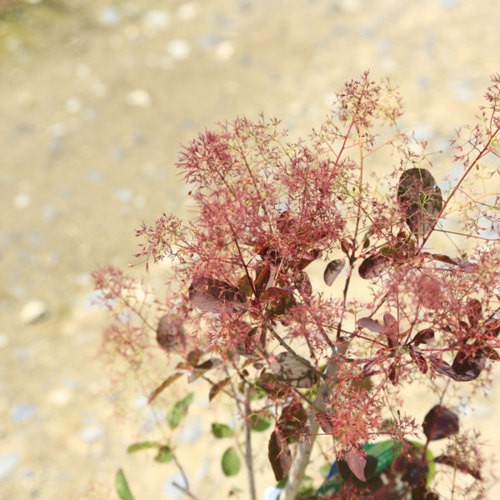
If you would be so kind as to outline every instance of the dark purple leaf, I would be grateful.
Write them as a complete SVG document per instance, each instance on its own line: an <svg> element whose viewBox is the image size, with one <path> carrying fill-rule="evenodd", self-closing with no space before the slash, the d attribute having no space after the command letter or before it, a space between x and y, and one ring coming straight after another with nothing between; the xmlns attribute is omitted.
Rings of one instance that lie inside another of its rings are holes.
<svg viewBox="0 0 500 500"><path fill-rule="evenodd" d="M405 219L408 226L413 233L423 238L432 230L440 214L443 205L443 201L441 191L432 175L427 169L419 168L410 168L402 173L399 182L397 196L399 207L405 215Z"/></svg>
<svg viewBox="0 0 500 500"><path fill-rule="evenodd" d="M159 346L167 352L179 351L185 349L186 345L185 332L184 333L183 322L179 319L167 314L160 318L156 331L156 339Z"/></svg>
<svg viewBox="0 0 500 500"><path fill-rule="evenodd" d="M461 382L474 380L480 375L477 373L477 369L463 371L464 365L462 365L462 369L458 373L450 364L436 356L432 356L431 361L434 369L439 373L447 376L451 378L456 381L461 381Z"/></svg>
<svg viewBox="0 0 500 500"><path fill-rule="evenodd" d="M212 312L216 313L233 310L242 304L246 302L246 297L239 289L226 282L216 279L208 277L199 277L194 279L189 288L189 298L192 304L203 312Z"/></svg>
<svg viewBox="0 0 500 500"><path fill-rule="evenodd" d="M452 369L458 374L464 376L471 377L470 380L477 378L485 366L485 356L484 358L481 348L473 352L467 353L463 351L458 352L452 364Z"/></svg>
<svg viewBox="0 0 500 500"><path fill-rule="evenodd" d="M426 328L426 329L421 330L416 334L411 342L413 345L417 346L421 344L429 344L433 342L434 338L434 330L430 328Z"/></svg>
<svg viewBox="0 0 500 500"><path fill-rule="evenodd" d="M331 286L339 275L345 265L345 259L336 259L331 261L330 261L325 269L323 277L324 277L324 281L327 286Z"/></svg>
<svg viewBox="0 0 500 500"><path fill-rule="evenodd" d="M424 419L423 428L424 433L429 440L433 441L445 438L457 433L459 430L459 418L455 413L445 407L440 405L436 405L428 412Z"/></svg>
<svg viewBox="0 0 500 500"><path fill-rule="evenodd" d="M366 482L365 468L367 461L367 456L365 451L361 449L357 448L352 448L344 454L344 458L349 468L354 475L361 481Z"/></svg>
<svg viewBox="0 0 500 500"><path fill-rule="evenodd" d="M388 373L390 381L395 386L398 384L400 372L399 367L396 362L393 362L390 367L389 369L389 373Z"/></svg>
<svg viewBox="0 0 500 500"><path fill-rule="evenodd" d="M364 279L373 279L378 277L385 272L388 267L389 260L386 256L378 254L366 258L361 264L359 268L359 275Z"/></svg>
<svg viewBox="0 0 500 500"><path fill-rule="evenodd" d="M268 455L276 480L280 481L287 477L291 466L292 460L291 452L288 443L277 428L271 435L268 446Z"/></svg>
<svg viewBox="0 0 500 500"><path fill-rule="evenodd" d="M448 455L440 455L434 458L434 463L444 464L449 466L464 473L466 473L478 480L481 480L481 472L477 469L468 464L461 459L457 457L453 457Z"/></svg>

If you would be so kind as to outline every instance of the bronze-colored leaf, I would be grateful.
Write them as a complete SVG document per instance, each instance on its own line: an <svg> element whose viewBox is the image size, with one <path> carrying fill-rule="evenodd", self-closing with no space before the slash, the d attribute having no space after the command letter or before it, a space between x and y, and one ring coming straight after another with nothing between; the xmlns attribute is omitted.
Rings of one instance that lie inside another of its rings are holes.
<svg viewBox="0 0 500 500"><path fill-rule="evenodd" d="M152 403L158 396L162 392L174 382L183 375L182 374L177 372L173 374L163 381L150 395L148 399L148 404Z"/></svg>
<svg viewBox="0 0 500 500"><path fill-rule="evenodd" d="M364 279L373 279L378 277L384 273L387 269L390 261L385 255L378 254L370 256L363 260L359 268L359 275Z"/></svg>
<svg viewBox="0 0 500 500"><path fill-rule="evenodd" d="M323 277L324 281L327 286L331 286L334 282L341 272L345 265L345 259L336 259L329 262L325 269Z"/></svg>
<svg viewBox="0 0 500 500"><path fill-rule="evenodd" d="M480 470L475 468L466 462L461 458L448 455L440 455L434 458L434 463L444 464L449 466L455 469L468 474L478 480L482 479Z"/></svg>
<svg viewBox="0 0 500 500"><path fill-rule="evenodd" d="M265 305L268 314L272 317L280 316L284 314L292 307L296 304L296 302L292 292L276 287L270 287L262 293L260 299Z"/></svg>
<svg viewBox="0 0 500 500"><path fill-rule="evenodd" d="M457 433L459 430L459 419L457 415L446 407L440 405L436 405L428 412L424 419L423 426L423 430L425 435L429 440L433 441L445 438Z"/></svg>
<svg viewBox="0 0 500 500"><path fill-rule="evenodd" d="M236 287L226 282L209 277L198 277L193 280L189 288L189 299L194 306L204 312L210 312L219 313L223 311L228 311L236 309L246 302L246 296Z"/></svg>
<svg viewBox="0 0 500 500"><path fill-rule="evenodd" d="M469 323L471 327L477 327L478 323L482 316L482 306L480 302L476 299L469 299L466 305L466 310Z"/></svg>
<svg viewBox="0 0 500 500"><path fill-rule="evenodd" d="M269 262L262 262L256 267L255 272L256 277L254 282L255 284L255 288L257 295L260 295L266 288L268 284L270 278L270 274L271 270Z"/></svg>
<svg viewBox="0 0 500 500"><path fill-rule="evenodd" d="M188 384L193 382L202 376L207 372L212 369L222 365L222 361L217 358L212 358L207 360L202 363L195 366L192 370L188 378Z"/></svg>
<svg viewBox="0 0 500 500"><path fill-rule="evenodd" d="M270 361L271 369L279 380L285 381L295 388L309 388L316 384L318 380L318 375L310 363L305 359L297 355L285 351L271 358Z"/></svg>
<svg viewBox="0 0 500 500"><path fill-rule="evenodd" d="M280 481L284 479L288 476L292 461L291 451L285 438L277 428L271 435L268 446L268 455L276 480Z"/></svg>
<svg viewBox="0 0 500 500"><path fill-rule="evenodd" d="M421 168L410 168L402 173L399 181L397 197L400 208L405 215L406 222L411 231L419 237L424 238L433 228L440 214L443 205L443 201L441 191L432 175L427 169Z"/></svg>
<svg viewBox="0 0 500 500"><path fill-rule="evenodd" d="M229 377L228 377L224 379L211 386L209 393L209 401L212 401L224 388L229 382L231 378Z"/></svg>

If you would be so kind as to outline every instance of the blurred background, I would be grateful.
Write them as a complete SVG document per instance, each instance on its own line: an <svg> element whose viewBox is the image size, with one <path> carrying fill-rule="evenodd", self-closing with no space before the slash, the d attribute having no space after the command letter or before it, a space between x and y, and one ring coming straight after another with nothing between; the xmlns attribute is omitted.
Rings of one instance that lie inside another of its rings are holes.
<svg viewBox="0 0 500 500"><path fill-rule="evenodd" d="M130 1L92 0L0 0L0 360L0 499L114 498L113 482L116 469L123 466L139 499L178 498L171 484L174 468L153 463L151 457L128 457L125 448L152 425L144 391L132 384L118 405L113 381L99 355L100 338L106 316L91 305L91 271L110 263L125 268L136 250L134 231L142 221L149 223L163 212L183 215L186 193L173 167L180 147L206 127L241 114L255 119L260 112L281 118L293 135L305 134L314 126L320 124L341 84L369 69L373 78L389 77L401 90L407 111L401 124L440 149L459 126L474 119L491 74L500 70L500 7L492 0L276 0ZM210 476L211 464L204 462L203 421L195 415L190 431L182 439L202 465L193 470L193 489L203 483L200 498L226 498L216 478ZM495 417L500 393L497 388L464 415L465 422L481 429L488 454L494 453L500 443ZM227 485L246 488L244 474ZM498 485L489 492L491 499L500 497Z"/></svg>

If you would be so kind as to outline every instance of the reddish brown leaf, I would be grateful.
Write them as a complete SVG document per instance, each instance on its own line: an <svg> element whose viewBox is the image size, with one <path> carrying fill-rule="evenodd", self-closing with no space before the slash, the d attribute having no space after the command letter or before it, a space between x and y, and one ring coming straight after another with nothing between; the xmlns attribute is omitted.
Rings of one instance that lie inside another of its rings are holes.
<svg viewBox="0 0 500 500"><path fill-rule="evenodd" d="M457 433L459 430L459 419L457 415L446 407L440 405L436 405L428 412L424 419L423 428L424 433L429 440L433 441L445 438Z"/></svg>
<svg viewBox="0 0 500 500"><path fill-rule="evenodd" d="M277 423L277 425L288 443L296 442L299 438L307 432L307 414L300 401L295 400L284 407Z"/></svg>
<svg viewBox="0 0 500 500"><path fill-rule="evenodd" d="M412 345L409 345L409 352L412 359L415 363L420 372L424 374L427 373L428 369L427 361L425 359L422 353L414 348Z"/></svg>
<svg viewBox="0 0 500 500"><path fill-rule="evenodd" d="M396 362L392 362L390 367L388 375L390 380L392 384L396 386L397 385L399 380L400 370L398 365Z"/></svg>
<svg viewBox="0 0 500 500"><path fill-rule="evenodd" d="M211 386L209 393L209 401L212 401L224 388L229 382L230 381L230 377L228 377L224 379Z"/></svg>
<svg viewBox="0 0 500 500"><path fill-rule="evenodd" d="M321 251L317 249L313 249L305 254L306 255L302 255L298 262L294 264L293 268L300 271L304 270L308 265L321 256Z"/></svg>
<svg viewBox="0 0 500 500"><path fill-rule="evenodd" d="M246 302L246 297L239 289L226 282L209 277L198 277L193 280L189 288L189 299L194 306L204 312L210 312L219 313L223 311L230 310L237 308Z"/></svg>
<svg viewBox="0 0 500 500"><path fill-rule="evenodd" d="M283 352L270 358L271 369L279 380L285 381L295 388L310 388L317 382L318 376L311 364L305 359L297 355L292 354L288 352Z"/></svg>
<svg viewBox="0 0 500 500"><path fill-rule="evenodd" d="M288 443L277 428L271 435L268 446L268 455L276 480L280 481L287 477L291 466L292 460L291 452Z"/></svg>
<svg viewBox="0 0 500 500"><path fill-rule="evenodd" d="M179 351L185 349L186 345L185 333L182 322L180 319L167 314L160 318L156 331L156 339L159 346L167 352Z"/></svg>
<svg viewBox="0 0 500 500"><path fill-rule="evenodd" d="M478 323L482 316L482 306L480 302L476 299L469 299L466 305L467 316L471 327L477 327Z"/></svg>
<svg viewBox="0 0 500 500"><path fill-rule="evenodd" d="M403 172L400 178L398 188L397 197L400 208L405 215L406 222L411 231L421 237L425 237L434 226L441 211L443 205L443 201L441 191L432 175L427 169L419 168L410 168Z"/></svg>
<svg viewBox="0 0 500 500"><path fill-rule="evenodd" d="M354 475L361 481L366 482L365 468L367 461L367 456L365 451L361 449L357 448L352 448L344 454L344 458L349 468Z"/></svg>
<svg viewBox="0 0 500 500"><path fill-rule="evenodd" d="M266 308L271 317L279 316L284 314L288 310L295 305L295 300L293 296L293 293L276 287L270 287L261 294L261 301L266 304Z"/></svg>
<svg viewBox="0 0 500 500"><path fill-rule="evenodd" d="M382 325L377 321L372 319L373 318L365 317L367 318L362 318L357 321L356 325L360 328L366 329L376 333L380 333L384 331L384 326Z"/></svg>
<svg viewBox="0 0 500 500"><path fill-rule="evenodd" d="M327 286L331 286L337 278L345 265L345 259L336 259L329 262L325 269L323 277L324 277L324 281Z"/></svg>
<svg viewBox="0 0 500 500"><path fill-rule="evenodd" d="M194 349L188 353L187 358L187 363L188 363L190 367L195 367L199 362L203 354L204 353L200 350L198 349Z"/></svg>
<svg viewBox="0 0 500 500"><path fill-rule="evenodd" d="M315 418L317 422L325 434L329 434L327 435L333 434L334 430L330 414L327 412L317 412L315 416Z"/></svg>
<svg viewBox="0 0 500 500"><path fill-rule="evenodd" d="M262 262L256 267L255 272L256 275L255 280L255 289L258 296L265 290L270 278L270 264L267 262Z"/></svg>
<svg viewBox="0 0 500 500"><path fill-rule="evenodd" d="M374 255L367 258L362 262L359 268L359 275L364 279L373 279L378 277L385 272L389 264L389 260L386 256L378 254L379 255Z"/></svg>
<svg viewBox="0 0 500 500"><path fill-rule="evenodd" d="M399 325L397 320L389 313L384 313L383 317L384 327L383 332L386 336L388 341L388 346L391 348L396 347L399 343Z"/></svg>
<svg viewBox="0 0 500 500"><path fill-rule="evenodd" d="M182 374L177 372L170 376L151 393L148 399L148 404L152 403L158 396L162 392L174 382L183 375Z"/></svg>
<svg viewBox="0 0 500 500"><path fill-rule="evenodd" d="M434 458L434 463L444 464L449 466L455 469L468 474L478 480L482 479L480 470L477 469L468 464L461 459L457 457L453 457L448 455L440 455Z"/></svg>

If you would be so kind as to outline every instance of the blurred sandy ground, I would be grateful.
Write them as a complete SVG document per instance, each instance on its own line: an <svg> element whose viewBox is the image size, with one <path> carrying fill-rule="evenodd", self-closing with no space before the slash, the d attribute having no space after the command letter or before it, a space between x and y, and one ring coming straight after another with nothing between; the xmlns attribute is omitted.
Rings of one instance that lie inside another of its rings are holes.
<svg viewBox="0 0 500 500"><path fill-rule="evenodd" d="M370 68L373 78L388 76L400 88L408 110L402 124L440 149L460 124L473 120L492 72L499 72L500 6L492 0L371 0L289 1L208 0L198 1L0 0L0 212L2 216L0 239L0 377L0 499L114 498L113 479L116 469L123 466L138 499L177 498L169 484L175 471L172 466L155 464L147 454L129 457L124 452L132 440L156 437L151 411L145 406L144 391L135 382L110 379L97 354L104 316L89 306L90 271L109 262L125 268L135 250L134 229L144 220L149 222L162 212L183 214L185 194L173 166L179 147L206 126L236 115L257 116L259 112L280 117L293 134L304 133L321 121L336 90L347 80ZM221 480L218 463L220 444L198 438L206 431L202 403L197 403L184 439L194 490L204 499L226 498L230 486L247 487L243 473L234 480ZM463 416L464 425L480 428L490 454L500 445L497 411L500 394L496 386L491 400L481 399L475 411ZM419 417L435 402L427 394L428 401L415 405ZM114 386L131 385L119 403ZM488 498L500 498L498 485Z"/></svg>

